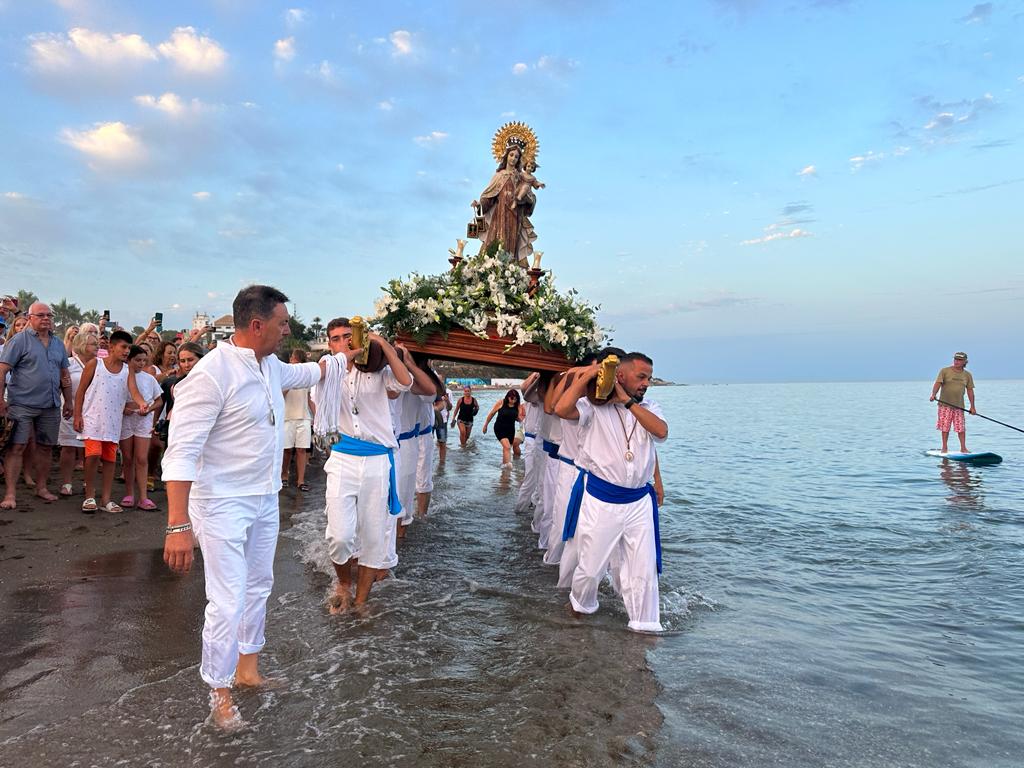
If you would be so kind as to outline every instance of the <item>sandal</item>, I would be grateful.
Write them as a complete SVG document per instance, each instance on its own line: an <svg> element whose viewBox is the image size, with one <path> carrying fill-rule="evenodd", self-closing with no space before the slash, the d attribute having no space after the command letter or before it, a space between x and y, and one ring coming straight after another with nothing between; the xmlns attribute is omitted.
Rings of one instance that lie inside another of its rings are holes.
<svg viewBox="0 0 1024 768"><path fill-rule="evenodd" d="M96 512L98 508L96 501L94 497L90 497L85 499L80 510L84 513L91 514Z"/></svg>
<svg viewBox="0 0 1024 768"><path fill-rule="evenodd" d="M145 511L157 511L159 508L152 500L147 498L141 501L138 505L138 509Z"/></svg>
<svg viewBox="0 0 1024 768"><path fill-rule="evenodd" d="M123 508L119 505L113 501L109 501L103 508L106 512L114 514L123 512Z"/></svg>
<svg viewBox="0 0 1024 768"><path fill-rule="evenodd" d="M123 497L120 504L124 508L133 508L136 506L134 496L128 495Z"/></svg>
<svg viewBox="0 0 1024 768"><path fill-rule="evenodd" d="M287 479L282 479L281 484L282 484L282 488L286 488L289 487L289 480Z"/></svg>
<svg viewBox="0 0 1024 768"><path fill-rule="evenodd" d="M67 483L60 486L59 496L73 496L73 487L71 483Z"/></svg>
<svg viewBox="0 0 1024 768"><path fill-rule="evenodd" d="M310 487L309 485L305 483L301 483L299 486L299 490L302 492L308 492L310 491Z"/></svg>

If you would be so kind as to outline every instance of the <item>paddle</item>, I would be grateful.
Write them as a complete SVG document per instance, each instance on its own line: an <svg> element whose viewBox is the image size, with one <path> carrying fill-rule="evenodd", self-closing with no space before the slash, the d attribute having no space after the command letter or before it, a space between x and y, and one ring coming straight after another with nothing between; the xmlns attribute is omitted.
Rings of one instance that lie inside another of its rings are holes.
<svg viewBox="0 0 1024 768"><path fill-rule="evenodd" d="M987 420L1015 430L1024 434L1024 429L1019 428L980 414L973 414ZM937 402L950 407L969 413L969 410L959 406L937 399Z"/></svg>

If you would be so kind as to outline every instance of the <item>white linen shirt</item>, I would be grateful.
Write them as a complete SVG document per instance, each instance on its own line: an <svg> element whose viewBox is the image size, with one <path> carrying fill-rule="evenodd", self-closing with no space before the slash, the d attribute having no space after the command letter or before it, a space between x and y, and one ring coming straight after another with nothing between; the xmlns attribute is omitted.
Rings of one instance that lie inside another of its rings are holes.
<svg viewBox="0 0 1024 768"><path fill-rule="evenodd" d="M399 446L393 428L391 412L387 391L404 392L410 389L413 383L402 385L396 379L389 365L374 373L364 372L353 366L346 374L343 383L342 408L338 422L341 433L366 441L395 449ZM340 360L344 366L345 362L343 353Z"/></svg>
<svg viewBox="0 0 1024 768"><path fill-rule="evenodd" d="M656 439L640 425L630 411L618 404L610 404L595 407L585 396L577 401L580 449L575 462L580 467L611 483L628 488L638 488L653 480L656 458L655 443L664 442L664 438ZM650 401L645 400L633 408L642 407L663 419L661 407ZM626 435L631 433L629 448L635 456L631 462L626 460Z"/></svg>
<svg viewBox="0 0 1024 768"><path fill-rule="evenodd" d="M190 497L206 499L277 493L281 487L280 469L283 456L284 401L282 390L310 387L319 381L321 373L318 363L284 364L273 354L258 362L252 350L223 341L196 364L187 377L176 384L174 415L171 420L168 446L162 462L164 481L193 481Z"/></svg>
<svg viewBox="0 0 1024 768"><path fill-rule="evenodd" d="M574 461L579 454L579 426L578 422L568 419L562 419L557 417L559 422L561 433L561 439L559 442L559 455Z"/></svg>

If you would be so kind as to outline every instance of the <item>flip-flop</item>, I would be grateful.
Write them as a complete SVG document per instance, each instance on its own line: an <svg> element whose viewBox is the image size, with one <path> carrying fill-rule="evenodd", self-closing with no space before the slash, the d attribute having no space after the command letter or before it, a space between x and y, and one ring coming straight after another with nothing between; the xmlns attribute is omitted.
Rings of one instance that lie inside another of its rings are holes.
<svg viewBox="0 0 1024 768"><path fill-rule="evenodd" d="M83 501L81 509L82 512L88 514L92 514L96 512L98 508L97 503L94 497L89 497Z"/></svg>
<svg viewBox="0 0 1024 768"><path fill-rule="evenodd" d="M62 485L61 486L59 492L60 496L73 496L73 487L71 483L67 483Z"/></svg>
<svg viewBox="0 0 1024 768"><path fill-rule="evenodd" d="M113 501L109 501L103 508L106 512L114 514L123 512L123 508L119 505Z"/></svg>
<svg viewBox="0 0 1024 768"><path fill-rule="evenodd" d="M147 498L138 504L138 509L145 511L157 511L159 508L153 501Z"/></svg>
<svg viewBox="0 0 1024 768"><path fill-rule="evenodd" d="M123 508L133 508L136 506L134 496L130 495L126 495L122 500L120 504Z"/></svg>
<svg viewBox="0 0 1024 768"><path fill-rule="evenodd" d="M299 490L303 492L308 492L310 491L310 487L307 483L303 483L299 485Z"/></svg>

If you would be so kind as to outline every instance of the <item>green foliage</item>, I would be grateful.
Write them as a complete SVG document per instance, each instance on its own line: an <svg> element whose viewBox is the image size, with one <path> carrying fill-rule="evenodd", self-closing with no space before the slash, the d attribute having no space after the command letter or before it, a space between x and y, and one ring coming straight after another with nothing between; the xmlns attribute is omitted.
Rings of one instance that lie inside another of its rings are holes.
<svg viewBox="0 0 1024 768"><path fill-rule="evenodd" d="M543 275L533 296L529 296L529 276L509 253L494 248L462 261L453 271L439 275L425 276L414 273L406 280L391 280L376 304L373 321L385 335L393 336L398 332L406 332L420 342L436 332L446 336L453 328L461 327L482 338L488 338L488 325L494 323L498 335L510 341L507 348L535 342L546 349L560 349L572 360L598 348L605 342L606 332L597 323L596 313L599 308L582 301L574 289L562 295L555 288L553 276L548 272Z"/></svg>

